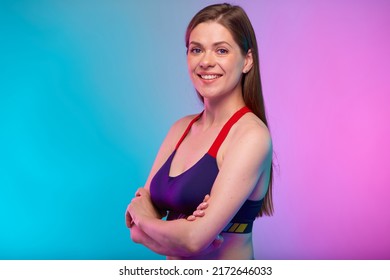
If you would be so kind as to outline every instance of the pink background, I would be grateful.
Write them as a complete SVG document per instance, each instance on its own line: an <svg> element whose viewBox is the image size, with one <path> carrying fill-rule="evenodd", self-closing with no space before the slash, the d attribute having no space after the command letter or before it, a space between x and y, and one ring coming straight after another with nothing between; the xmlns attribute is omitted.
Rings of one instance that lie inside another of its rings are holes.
<svg viewBox="0 0 390 280"><path fill-rule="evenodd" d="M390 259L390 177L389 167L390 151L389 147L390 139L390 1L301 1L263 1L241 4L246 8L256 30L260 47L263 86L274 145L275 159L275 182L274 186L275 214L272 218L261 219L255 225L256 258L275 259Z"/></svg>

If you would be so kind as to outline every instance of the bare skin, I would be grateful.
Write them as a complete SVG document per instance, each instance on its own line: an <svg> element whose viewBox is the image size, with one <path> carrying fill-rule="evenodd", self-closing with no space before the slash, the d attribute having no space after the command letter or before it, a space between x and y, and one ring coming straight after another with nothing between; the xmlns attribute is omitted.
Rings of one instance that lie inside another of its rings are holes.
<svg viewBox="0 0 390 280"><path fill-rule="evenodd" d="M126 219L131 232L131 238L135 241L143 244L155 252L166 255L168 259L254 259L252 233L242 234L222 233L223 243L217 237L247 199L258 200L264 197L268 187L272 150L271 139L267 128L258 117L251 113L247 113L233 126L218 152L216 159L219 170L218 174L204 208L200 205L193 215L183 219L164 221L151 203L149 192L150 182L157 171L172 153L178 140L194 116L185 117L174 124L163 142L144 188L139 189L136 196L129 205L126 212ZM187 170L197 162L207 151L225 123L236 111L244 106L241 84L242 74L251 70L253 63L250 51L244 56L227 29L215 22L200 23L191 33L188 58L187 58L189 73L196 90L204 97L204 112L201 118L195 123L177 151L171 165L170 175L175 176Z"/></svg>
<svg viewBox="0 0 390 280"><path fill-rule="evenodd" d="M160 254L167 255L174 254L175 251L170 250L158 243L153 240L137 227L131 217L127 210L125 214L125 219L127 227L131 230L131 237L133 241L137 243L141 243L150 249ZM150 209L151 214L160 219L162 215L158 211L153 205L150 199L150 194L143 188L139 188L136 193L136 197L143 196L144 200L148 202L148 206L146 208ZM188 221L194 221L195 219L203 217L205 215L204 210L208 207L208 203L209 195L206 195L203 201L192 214L185 219ZM201 256L209 254L220 247L223 241L223 237L219 234L214 241L206 249L196 255L202 259Z"/></svg>

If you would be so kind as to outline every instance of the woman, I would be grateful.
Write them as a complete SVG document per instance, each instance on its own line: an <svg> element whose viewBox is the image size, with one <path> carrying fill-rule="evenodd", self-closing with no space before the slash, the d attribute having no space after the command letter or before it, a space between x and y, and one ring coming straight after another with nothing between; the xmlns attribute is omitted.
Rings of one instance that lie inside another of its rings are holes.
<svg viewBox="0 0 390 280"><path fill-rule="evenodd" d="M185 117L176 122L170 130L159 151L145 186L137 191L136 196L129 205L126 212L126 222L131 232L131 238L136 242L143 244L157 253L166 255L168 259L253 259L252 226L256 216L271 215L273 211L271 191L272 173L272 143L266 120L261 87L257 45L254 31L246 14L241 7L225 4L208 6L196 14L189 24L186 34L187 58L189 74L196 90L204 105L202 114ZM169 211L166 221L160 219Z"/></svg>

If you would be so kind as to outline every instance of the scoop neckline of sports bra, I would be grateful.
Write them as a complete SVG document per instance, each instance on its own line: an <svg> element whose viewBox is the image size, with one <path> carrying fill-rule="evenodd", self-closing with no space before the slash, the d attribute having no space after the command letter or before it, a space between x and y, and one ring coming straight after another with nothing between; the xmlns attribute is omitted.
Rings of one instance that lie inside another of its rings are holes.
<svg viewBox="0 0 390 280"><path fill-rule="evenodd" d="M185 170L181 173L175 176L171 176L170 173L173 159L175 154L177 150L175 149L170 156L170 159L168 173L168 178L171 179L175 179L180 177L184 174L188 172L192 169L203 160L207 156L209 156L215 159L214 157L207 152L198 160L190 167L189 168ZM217 168L219 171L218 165Z"/></svg>
<svg viewBox="0 0 390 280"><path fill-rule="evenodd" d="M176 145L176 147L173 151L170 157L170 160L168 172L168 178L172 179L180 177L182 175L193 168L208 155L216 160L216 156L209 152L212 150L212 149L214 145L225 128L236 115L244 110L249 110L249 111L245 112L232 124L228 130L229 131L231 130L230 129L245 113L250 112L249 108L246 105L235 112L228 120L224 125L215 139L212 145L208 151L197 161L190 167L181 173L175 176L170 176L172 163L175 154L177 150L179 145ZM189 127L191 127L193 123L199 120L204 111L202 111L199 115L192 120ZM183 139L179 139L179 144L180 144ZM184 137L188 134L185 132ZM216 162L217 168L219 170L217 163Z"/></svg>

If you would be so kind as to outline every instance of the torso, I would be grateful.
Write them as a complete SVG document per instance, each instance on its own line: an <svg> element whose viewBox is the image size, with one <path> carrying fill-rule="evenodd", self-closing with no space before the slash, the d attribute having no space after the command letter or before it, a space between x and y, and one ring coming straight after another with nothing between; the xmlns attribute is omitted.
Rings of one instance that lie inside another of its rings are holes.
<svg viewBox="0 0 390 280"><path fill-rule="evenodd" d="M176 177L180 176L195 166L201 160L203 160L207 152L220 131L223 125L210 128L206 131L203 131L201 126L194 122L189 132L181 143L180 148L175 151L170 163L168 171L170 177ZM208 255L201 255L190 259L253 259L252 233L244 233L240 234L230 233L221 233L224 239L222 246ZM234 139L236 132L247 122L259 122L256 116L251 113L244 115L238 122L237 126L233 126L221 145L215 158L216 166L217 169L221 167L223 163L225 153L227 152L231 140ZM264 196L268 181L264 176L261 176L257 184L249 198L251 200L259 200ZM181 258L166 257L169 259L179 259ZM153 191L151 187L151 195L153 200ZM201 202L196 202L196 207L197 205ZM191 207L191 211L196 210ZM203 198L204 194L199 196ZM193 117L188 118L193 120ZM190 122L187 119L187 124Z"/></svg>

